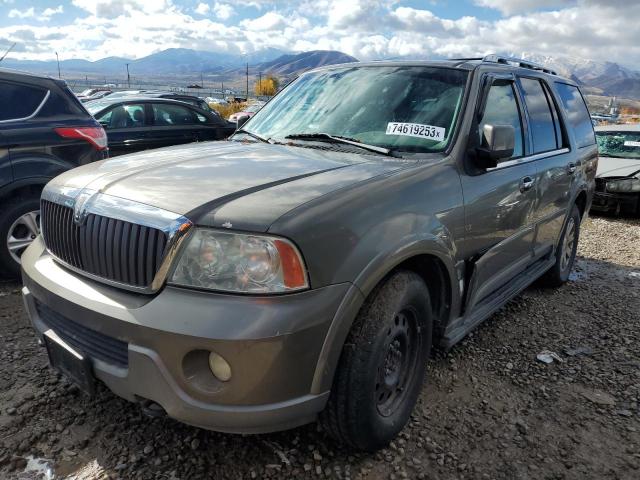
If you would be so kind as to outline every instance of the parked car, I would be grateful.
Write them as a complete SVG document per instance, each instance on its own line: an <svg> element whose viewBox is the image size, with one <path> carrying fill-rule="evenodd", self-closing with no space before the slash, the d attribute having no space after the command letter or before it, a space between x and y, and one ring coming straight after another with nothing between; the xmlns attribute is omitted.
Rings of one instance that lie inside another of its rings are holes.
<svg viewBox="0 0 640 480"><path fill-rule="evenodd" d="M575 258L581 222L591 203L598 152L587 108L577 84L527 62L491 56L484 59L431 62L386 62L327 67L304 73L264 107L228 141L175 147L82 167L56 178L43 191L43 234L23 255L24 298L33 324L48 349L51 363L90 392L97 378L122 398L138 402L147 410L216 431L256 433L290 428L319 418L336 439L355 448L371 450L384 446L405 426L420 392L432 344L449 348L537 278L555 287L567 280Z"/></svg>
<svg viewBox="0 0 640 480"><path fill-rule="evenodd" d="M635 215L640 215L640 125L635 124L617 125L601 126L595 128L600 157L596 180L596 190L592 207L592 211L618 214L623 213Z"/></svg>
<svg viewBox="0 0 640 480"><path fill-rule="evenodd" d="M82 103L103 98L111 94L113 92L108 88L98 87L100 88L94 88L85 90L76 96Z"/></svg>
<svg viewBox="0 0 640 480"><path fill-rule="evenodd" d="M212 97L206 97L205 100L208 104L211 109L218 105L226 105L229 103L225 99Z"/></svg>
<svg viewBox="0 0 640 480"><path fill-rule="evenodd" d="M136 97L159 98L163 98L177 100L184 102L216 115L219 115L209 105L207 101L196 96L172 92L166 92L154 90L132 90L130 91L121 91L113 94L112 98L116 98L132 96Z"/></svg>
<svg viewBox="0 0 640 480"><path fill-rule="evenodd" d="M242 111L234 113L230 115L228 120L235 123L241 117L252 117L256 113L264 106L264 102L257 102L247 105Z"/></svg>
<svg viewBox="0 0 640 480"><path fill-rule="evenodd" d="M100 101L90 102L85 105L106 131L109 141L109 151L111 156L197 141L218 140L225 139L234 132L236 126L215 115L180 101L158 98L128 97L108 98Z"/></svg>
<svg viewBox="0 0 640 480"><path fill-rule="evenodd" d="M42 188L49 180L68 169L104 158L108 141L102 127L93 119L63 81L0 68L0 276L18 276L21 254L39 233L39 199Z"/></svg>

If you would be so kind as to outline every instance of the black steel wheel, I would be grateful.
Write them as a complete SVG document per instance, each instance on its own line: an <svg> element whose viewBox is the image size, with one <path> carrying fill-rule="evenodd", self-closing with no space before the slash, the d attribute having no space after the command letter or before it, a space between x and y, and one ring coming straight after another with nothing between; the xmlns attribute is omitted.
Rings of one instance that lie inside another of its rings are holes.
<svg viewBox="0 0 640 480"><path fill-rule="evenodd" d="M432 340L432 313L428 290L423 280L415 273L407 271L397 271L389 277L369 295L347 337L334 379L334 383L327 406L320 419L327 432L340 442L355 449L371 451L384 447L400 432L408 420L421 391Z"/></svg>

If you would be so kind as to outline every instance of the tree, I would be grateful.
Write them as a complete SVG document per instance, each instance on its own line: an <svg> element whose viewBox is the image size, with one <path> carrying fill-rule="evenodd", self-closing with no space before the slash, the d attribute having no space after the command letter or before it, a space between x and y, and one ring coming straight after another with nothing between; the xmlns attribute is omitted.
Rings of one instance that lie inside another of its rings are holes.
<svg viewBox="0 0 640 480"><path fill-rule="evenodd" d="M269 75L256 82L255 93L258 96L273 96L277 91L279 86L279 82L277 78L271 75Z"/></svg>

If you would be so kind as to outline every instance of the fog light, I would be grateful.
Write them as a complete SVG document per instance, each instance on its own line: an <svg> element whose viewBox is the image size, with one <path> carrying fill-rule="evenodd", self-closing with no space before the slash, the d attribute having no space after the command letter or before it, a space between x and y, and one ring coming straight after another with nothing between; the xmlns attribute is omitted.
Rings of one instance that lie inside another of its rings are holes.
<svg viewBox="0 0 640 480"><path fill-rule="evenodd" d="M231 370L230 366L226 360L221 356L215 352L211 352L209 356L209 365L211 370L215 377L224 382L230 380L231 376Z"/></svg>

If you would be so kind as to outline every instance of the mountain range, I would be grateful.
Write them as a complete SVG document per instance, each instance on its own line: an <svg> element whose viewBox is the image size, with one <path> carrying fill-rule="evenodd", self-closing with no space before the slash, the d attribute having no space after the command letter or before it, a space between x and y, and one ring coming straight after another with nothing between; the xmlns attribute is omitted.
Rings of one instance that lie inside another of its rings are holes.
<svg viewBox="0 0 640 480"><path fill-rule="evenodd" d="M181 48L171 48L134 60L118 57L109 57L94 61L75 59L64 60L59 63L65 78L73 77L80 78L85 75L116 76L124 78L127 63L132 76L191 76L195 78L203 74L214 74L237 78L244 73L246 63L250 64L250 74L268 73L278 76L291 76L308 69L331 64L354 62L358 59L341 52L318 50L299 53L293 53L271 48L247 55L228 53L199 51ZM580 84L587 93L636 99L640 99L640 73L614 62L602 62L566 56L546 56L530 53L522 53L520 57L546 65L556 70L560 75L571 78ZM1 63L2 67L12 68L53 75L57 75L57 65L55 61L41 61L15 60L8 58Z"/></svg>

